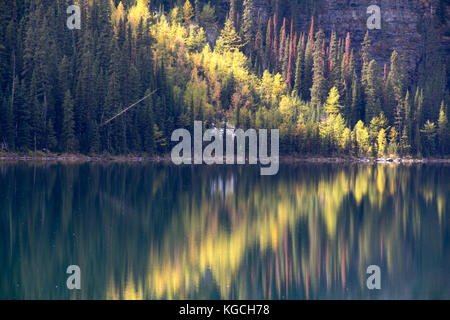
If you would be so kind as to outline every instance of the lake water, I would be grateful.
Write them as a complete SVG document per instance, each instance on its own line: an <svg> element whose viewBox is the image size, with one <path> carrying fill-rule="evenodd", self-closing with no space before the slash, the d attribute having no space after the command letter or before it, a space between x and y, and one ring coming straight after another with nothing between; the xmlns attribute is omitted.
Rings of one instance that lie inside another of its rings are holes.
<svg viewBox="0 0 450 320"><path fill-rule="evenodd" d="M277 176L260 176L259 167L245 166L190 166L178 167L162 164L140 163L89 163L75 164L18 162L0 164L0 299L387 299L412 299L450 298L450 165L283 164ZM66 285L68 265L79 265L81 272L81 290L68 290ZM366 269L371 265L379 265L381 272L381 290L368 290Z"/></svg>

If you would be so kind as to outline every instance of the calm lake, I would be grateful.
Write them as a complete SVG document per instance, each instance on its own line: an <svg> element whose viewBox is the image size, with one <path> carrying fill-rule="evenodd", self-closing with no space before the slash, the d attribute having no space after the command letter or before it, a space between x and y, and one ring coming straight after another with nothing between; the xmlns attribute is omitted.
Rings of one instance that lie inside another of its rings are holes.
<svg viewBox="0 0 450 320"><path fill-rule="evenodd" d="M412 299L450 298L450 164L413 165L333 164L282 164L278 175L262 177L258 166L176 166L148 163L90 163L72 164L32 162L1 162L0 167L0 299L387 299ZM377 264L381 270L381 290L368 290L366 268ZM81 270L81 290L67 290L68 265L78 265Z"/></svg>

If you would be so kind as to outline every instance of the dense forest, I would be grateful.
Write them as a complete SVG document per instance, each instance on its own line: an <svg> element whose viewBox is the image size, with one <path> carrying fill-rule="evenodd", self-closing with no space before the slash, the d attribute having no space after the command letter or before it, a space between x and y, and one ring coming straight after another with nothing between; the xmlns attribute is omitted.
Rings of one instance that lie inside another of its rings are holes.
<svg viewBox="0 0 450 320"><path fill-rule="evenodd" d="M352 29L346 34L325 34L314 21L315 1L282 1L310 13L309 30L298 30L289 8L284 6L265 20L259 15L253 0L230 0L225 13L217 1L82 0L1 0L0 5L0 152L39 152L123 155L127 154L164 155L170 152L172 131L179 128L193 129L194 121L202 121L205 128L220 127L280 129L280 148L283 155L332 155L366 157L444 157L450 153L450 129L447 116L450 102L447 72L436 29L447 18L442 11L422 24L425 44L420 65L412 76L405 66L405 57L393 50L390 64L378 65L371 49L371 31L367 31L363 44L352 44ZM67 7L73 4L81 6L82 19L80 31L66 28ZM133 105L130 109L110 121L113 117ZM142 97L148 97L135 105Z"/></svg>

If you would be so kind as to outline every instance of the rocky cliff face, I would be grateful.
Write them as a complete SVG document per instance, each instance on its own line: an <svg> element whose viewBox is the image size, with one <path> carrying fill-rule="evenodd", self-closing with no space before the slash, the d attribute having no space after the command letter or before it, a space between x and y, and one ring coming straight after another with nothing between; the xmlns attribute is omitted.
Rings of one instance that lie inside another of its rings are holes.
<svg viewBox="0 0 450 320"><path fill-rule="evenodd" d="M424 42L423 36L421 32L421 27L424 21L432 15L436 9L437 1L411 0L319 0L322 4L319 8L317 19L317 26L325 30L328 34L335 29L339 37L344 37L347 32L351 33L352 45L359 47L367 30L367 20L369 16L366 9L371 5L378 5L381 10L381 30L370 30L369 32L372 43L373 53L374 57L381 66L389 63L391 52L396 50L405 57L405 61L410 70L414 71L418 65L423 48Z"/></svg>
<svg viewBox="0 0 450 320"><path fill-rule="evenodd" d="M374 56L381 68L385 63L389 64L390 56L393 50L396 50L405 57L408 68L413 74L418 65L424 45L424 39L421 29L425 21L435 13L440 4L440 0L316 0L314 9L316 18L315 31L320 28L324 30L328 38L332 30L336 31L339 37L344 38L347 32L351 33L352 46L359 49L367 29L367 20L369 16L366 9L371 5L378 5L381 9L381 30L369 30ZM308 31L311 19L311 13L301 9L301 5L297 10L290 9L289 0L279 0L285 4L278 6L278 11L285 9L281 14L288 18L293 17L297 31ZM277 10L275 0L253 0L259 14L264 21ZM441 36L442 44L448 51L450 48L450 37ZM223 6L227 7L229 0L222 0ZM447 1L446 7L447 13L450 9L450 5Z"/></svg>

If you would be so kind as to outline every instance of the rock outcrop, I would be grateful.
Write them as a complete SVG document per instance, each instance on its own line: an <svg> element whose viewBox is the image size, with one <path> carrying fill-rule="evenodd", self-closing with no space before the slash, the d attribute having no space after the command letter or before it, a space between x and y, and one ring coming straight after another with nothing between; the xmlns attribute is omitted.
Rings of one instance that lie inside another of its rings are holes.
<svg viewBox="0 0 450 320"><path fill-rule="evenodd" d="M336 31L339 37L344 38L347 32L351 33L352 46L358 49L363 41L367 28L367 20L370 16L367 12L367 8L372 5L378 5L381 10L381 30L369 30L373 51L373 56L381 68L385 64L389 64L391 54L393 50L397 50L405 59L408 68L413 75L420 61L424 46L424 37L422 31L423 24L432 17L443 3L448 16L450 13L450 3L440 0L316 0L314 7L315 17L315 31L320 28L324 30L328 38L332 30ZM284 10L281 14L288 18L293 17L295 25L297 31L309 31L311 19L311 12L302 9L301 5L297 6L297 10L292 9L288 0L279 0L285 4L279 6L278 11ZM277 10L273 4L277 1L267 0L253 0L259 16L265 21ZM441 44L447 51L447 62L450 55L450 37L441 34ZM227 11L229 0L221 0L221 11Z"/></svg>

